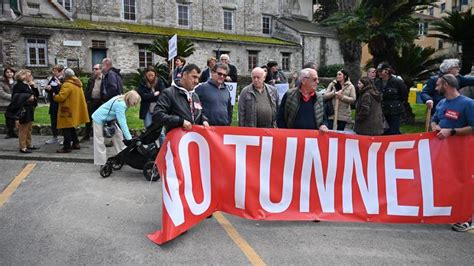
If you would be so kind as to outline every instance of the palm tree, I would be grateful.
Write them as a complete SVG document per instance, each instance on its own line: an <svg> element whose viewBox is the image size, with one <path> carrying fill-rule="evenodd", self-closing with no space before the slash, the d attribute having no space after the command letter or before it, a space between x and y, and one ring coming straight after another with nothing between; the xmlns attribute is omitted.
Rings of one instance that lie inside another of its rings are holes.
<svg viewBox="0 0 474 266"><path fill-rule="evenodd" d="M168 58L168 54L169 40L172 36L162 36L164 37L159 37L153 41L153 42L148 49L150 51L155 54L159 56L167 59ZM178 35L177 48L177 55L186 58L192 55L195 51L194 43L189 40L180 38Z"/></svg>
<svg viewBox="0 0 474 266"><path fill-rule="evenodd" d="M418 20L412 16L416 11L425 9L429 6L435 5L436 0L404 0L400 1L384 0L359 0L356 8L352 10L337 12L324 21L325 25L337 27L339 34L339 38L344 40L361 42L368 44L369 51L373 57L373 61L375 65L384 61L394 65L394 61L399 49L404 45L411 44L417 35L418 27Z"/></svg>
<svg viewBox="0 0 474 266"><path fill-rule="evenodd" d="M471 72L471 68L474 61L474 16L469 9L468 11L461 13L457 11L451 12L447 12L448 15L442 18L443 19L432 23L432 30L438 32L438 33L429 34L430 37L435 37L450 41L454 43L462 44L462 67L459 73L464 74Z"/></svg>

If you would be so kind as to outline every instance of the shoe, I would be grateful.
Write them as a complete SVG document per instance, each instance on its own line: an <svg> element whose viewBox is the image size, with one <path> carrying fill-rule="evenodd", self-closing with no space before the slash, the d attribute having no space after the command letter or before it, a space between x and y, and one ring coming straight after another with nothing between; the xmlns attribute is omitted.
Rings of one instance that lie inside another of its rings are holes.
<svg viewBox="0 0 474 266"><path fill-rule="evenodd" d="M49 145L58 143L59 141L60 140L56 137L53 137L53 138L46 141L45 143Z"/></svg>
<svg viewBox="0 0 474 266"><path fill-rule="evenodd" d="M73 149L79 150L80 148L80 146L78 142L77 144L73 144L72 146L72 150Z"/></svg>
<svg viewBox="0 0 474 266"><path fill-rule="evenodd" d="M40 148L33 145L26 148L30 150L36 150Z"/></svg>
<svg viewBox="0 0 474 266"><path fill-rule="evenodd" d="M452 230L459 232L465 232L474 229L474 225L472 225L472 222L465 222L463 223L457 223L453 225L452 226Z"/></svg>
<svg viewBox="0 0 474 266"><path fill-rule="evenodd" d="M64 143L63 139L62 141L59 141L59 145L63 145Z"/></svg>
<svg viewBox="0 0 474 266"><path fill-rule="evenodd" d="M63 149L59 149L55 152L58 153L69 153L72 151L70 149L66 149L62 148Z"/></svg>
<svg viewBox="0 0 474 266"><path fill-rule="evenodd" d="M22 149L20 149L18 150L22 153L28 154L26 153L32 153L32 151L26 148Z"/></svg>
<svg viewBox="0 0 474 266"><path fill-rule="evenodd" d="M321 221L319 220L314 220L311 222L318 223Z"/></svg>

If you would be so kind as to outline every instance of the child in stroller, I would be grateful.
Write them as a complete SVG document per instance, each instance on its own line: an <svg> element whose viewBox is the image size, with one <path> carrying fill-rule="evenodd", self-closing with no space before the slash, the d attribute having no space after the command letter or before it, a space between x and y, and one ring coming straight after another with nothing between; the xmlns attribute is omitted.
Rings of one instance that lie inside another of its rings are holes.
<svg viewBox="0 0 474 266"><path fill-rule="evenodd" d="M159 151L159 148L156 142L161 132L161 127L154 124L145 130L146 131L139 136L131 140L128 144L126 148L116 155L108 158L106 164L100 169L100 175L105 178L111 175L112 171L121 169L125 163L133 168L142 170L146 180L151 181L157 181L160 177L154 161Z"/></svg>

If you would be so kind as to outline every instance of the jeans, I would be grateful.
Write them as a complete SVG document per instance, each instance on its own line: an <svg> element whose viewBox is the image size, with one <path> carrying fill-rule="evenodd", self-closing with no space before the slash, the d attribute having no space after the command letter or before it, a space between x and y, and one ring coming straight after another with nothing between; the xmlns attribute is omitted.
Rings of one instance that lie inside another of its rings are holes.
<svg viewBox="0 0 474 266"><path fill-rule="evenodd" d="M385 129L384 135L396 135L401 134L400 129L400 116L399 114L395 115L390 115L386 114L385 117L386 121L389 126L389 128L387 129Z"/></svg>
<svg viewBox="0 0 474 266"><path fill-rule="evenodd" d="M153 122L152 117L152 113L148 112L147 113L144 120L144 125L145 129L152 125Z"/></svg>
<svg viewBox="0 0 474 266"><path fill-rule="evenodd" d="M337 124L337 130L342 131L344 131L346 123L345 121L339 121L338 119ZM331 131L333 128L333 126L334 120L330 119L332 120L328 120L328 127Z"/></svg>

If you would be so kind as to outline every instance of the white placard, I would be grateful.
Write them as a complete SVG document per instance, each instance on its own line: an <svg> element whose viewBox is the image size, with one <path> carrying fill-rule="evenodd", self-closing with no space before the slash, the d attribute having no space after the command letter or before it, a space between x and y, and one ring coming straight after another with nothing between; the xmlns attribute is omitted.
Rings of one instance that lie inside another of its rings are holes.
<svg viewBox="0 0 474 266"><path fill-rule="evenodd" d="M67 67L67 59L56 59L56 64L61 65L65 67Z"/></svg>
<svg viewBox="0 0 474 266"><path fill-rule="evenodd" d="M225 82L225 85L228 90L229 90L231 97L231 102L234 107L236 101L237 83L235 82Z"/></svg>
<svg viewBox="0 0 474 266"><path fill-rule="evenodd" d="M64 40L63 42L63 46L79 47L83 46L82 45L82 41L65 40Z"/></svg>
<svg viewBox="0 0 474 266"><path fill-rule="evenodd" d="M174 36L170 38L169 43L169 49L168 56L168 60L172 60L173 58L177 56L177 34L174 35Z"/></svg>
<svg viewBox="0 0 474 266"><path fill-rule="evenodd" d="M289 85L288 83L285 83L281 84L275 84L275 86L277 90L277 92L279 96L279 104L280 104L282 99L284 95L288 90L289 89Z"/></svg>

